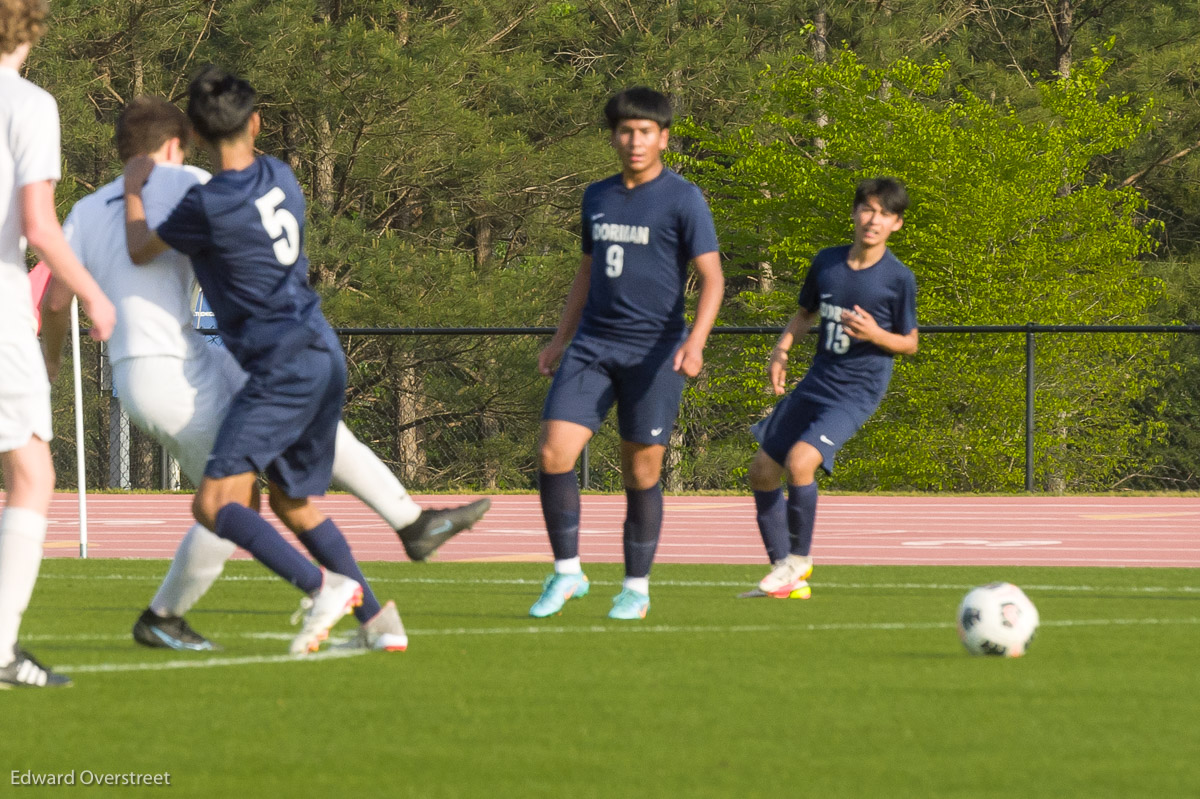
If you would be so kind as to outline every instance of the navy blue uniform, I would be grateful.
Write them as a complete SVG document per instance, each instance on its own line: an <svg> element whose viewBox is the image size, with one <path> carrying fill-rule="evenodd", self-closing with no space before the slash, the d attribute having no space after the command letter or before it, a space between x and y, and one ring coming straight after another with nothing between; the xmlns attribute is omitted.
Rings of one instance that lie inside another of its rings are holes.
<svg viewBox="0 0 1200 799"><path fill-rule="evenodd" d="M169 246L190 256L196 276L213 313L222 341L250 377L234 400L214 445L204 474L216 478L262 470L292 498L323 494L331 480L334 440L344 397L346 370L340 343L320 311L319 298L307 283L308 261L303 251L305 204L303 193L288 165L269 156L260 156L245 170L220 172L206 184L194 186L156 232Z"/></svg>
<svg viewBox="0 0 1200 799"><path fill-rule="evenodd" d="M849 337L841 323L843 313L851 312L856 304L871 315L883 330L905 336L917 327L915 278L912 272L887 249L880 260L866 269L852 270L847 261L851 245L822 249L814 258L799 295L799 307L820 314L818 350L803 380L753 430L765 452L782 465L792 445L803 440L823 453L825 471L831 471L836 452L876 410L889 384L895 356L873 344Z"/></svg>
<svg viewBox="0 0 1200 799"><path fill-rule="evenodd" d="M687 264L697 256L719 250L710 211L698 187L666 168L655 179L628 189L619 174L588 186L582 202L582 251L592 257L588 296L578 330L558 369L544 405L543 419L571 421L597 431L613 402L618 405L618 425L622 439L644 444L665 443L674 424L685 379L671 368L674 354L687 335L684 313Z"/></svg>

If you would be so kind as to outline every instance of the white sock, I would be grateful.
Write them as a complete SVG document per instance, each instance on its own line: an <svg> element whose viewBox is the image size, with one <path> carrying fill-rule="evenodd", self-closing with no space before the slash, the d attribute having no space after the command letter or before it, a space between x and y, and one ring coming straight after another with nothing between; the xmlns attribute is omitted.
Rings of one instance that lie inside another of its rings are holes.
<svg viewBox="0 0 1200 799"><path fill-rule="evenodd" d="M581 559L577 556L573 558L562 560L555 560L554 565L554 571L558 574L582 574Z"/></svg>
<svg viewBox="0 0 1200 799"><path fill-rule="evenodd" d="M221 574L225 563L233 554L237 547L233 542L222 538L199 524L195 524L188 531L179 544L167 575L150 604L150 609L161 616L183 616L206 592Z"/></svg>
<svg viewBox="0 0 1200 799"><path fill-rule="evenodd" d="M0 519L0 666L12 663L14 646L17 642L21 620L30 600L39 572L47 526L46 516L31 510L12 506L5 508Z"/></svg>
<svg viewBox="0 0 1200 799"><path fill-rule="evenodd" d="M339 423L335 445L335 454L333 466L333 479L338 485L352 493L370 507L394 529L403 528L416 520L421 510L396 477L369 448L358 440L344 423Z"/></svg>
<svg viewBox="0 0 1200 799"><path fill-rule="evenodd" d="M623 588L631 590L648 596L649 592L649 577L632 577L626 576L623 581Z"/></svg>

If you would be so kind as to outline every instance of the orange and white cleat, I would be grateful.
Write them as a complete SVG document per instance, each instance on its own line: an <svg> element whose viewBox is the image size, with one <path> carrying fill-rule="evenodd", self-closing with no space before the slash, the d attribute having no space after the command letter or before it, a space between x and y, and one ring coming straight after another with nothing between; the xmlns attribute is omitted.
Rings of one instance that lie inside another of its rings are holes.
<svg viewBox="0 0 1200 799"><path fill-rule="evenodd" d="M807 598L812 595L806 581L813 571L813 563L811 557L789 554L782 560L776 562L771 572L759 582L759 590L769 596L776 598ZM809 595L801 596L806 589Z"/></svg>
<svg viewBox="0 0 1200 799"><path fill-rule="evenodd" d="M321 588L311 598L307 597L302 602L301 609L306 610L302 628L291 644L290 651L292 655L306 655L317 651L322 641L327 639L331 628L354 608L362 604L364 590L358 582L348 577L322 569L323 580Z"/></svg>

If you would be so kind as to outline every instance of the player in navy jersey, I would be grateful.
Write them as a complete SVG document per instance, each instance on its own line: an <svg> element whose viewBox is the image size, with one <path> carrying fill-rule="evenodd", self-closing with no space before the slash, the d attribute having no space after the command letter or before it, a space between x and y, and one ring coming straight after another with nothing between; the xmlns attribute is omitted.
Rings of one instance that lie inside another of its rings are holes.
<svg viewBox="0 0 1200 799"><path fill-rule="evenodd" d="M321 312L318 298L307 282L308 262L303 250L305 198L290 168L275 158L255 155L254 142L261 125L250 84L211 66L189 84L188 117L219 171L209 182L192 186L170 216L152 232L147 225L141 193L154 161L141 155L127 161L124 180L127 243L132 261L143 264L170 247L190 256L196 278L211 304L222 340L248 376L222 422L192 507L198 522L249 551L256 559L306 593L307 617L290 650L296 655L316 651L332 626L356 605L361 616L371 619L381 610L339 529L309 499L328 489L346 379L345 361L339 342ZM264 471L270 486L269 505L323 568L316 567L257 513L256 479Z"/></svg>
<svg viewBox="0 0 1200 799"><path fill-rule="evenodd" d="M703 350L721 304L724 286L716 235L709 209L698 187L663 166L661 155L667 146L672 113L667 97L647 88L632 88L614 95L604 111L622 172L587 187L582 202L582 259L554 337L538 356L539 371L555 376L544 405L539 454L539 492L555 564L530 615L542 618L559 612L569 598L585 596L589 588L579 558L580 497L574 464L614 403L617 407L622 473L627 499L627 514L623 532L626 577L608 616L618 619L643 619L649 607L649 575L661 528L663 501L659 480L665 448L675 422L686 377L698 376L703 363ZM700 291L695 320L689 333L683 316L688 263L699 275Z"/></svg>
<svg viewBox="0 0 1200 799"><path fill-rule="evenodd" d="M799 294L799 309L788 323L770 357L768 370L771 387L777 395L784 394L788 353L794 342L819 319L817 351L804 378L753 430L760 445L748 472L755 499L758 525L773 568L756 590L743 595L803 598L812 596L807 581L812 571L811 548L817 501L816 470L820 467L830 474L836 454L877 408L888 386L895 356L915 354L918 346L915 275L885 246L890 235L901 229L909 198L902 184L888 177L860 182L853 203L854 244L824 249L815 255ZM779 480L785 473L789 484L786 500Z"/></svg>

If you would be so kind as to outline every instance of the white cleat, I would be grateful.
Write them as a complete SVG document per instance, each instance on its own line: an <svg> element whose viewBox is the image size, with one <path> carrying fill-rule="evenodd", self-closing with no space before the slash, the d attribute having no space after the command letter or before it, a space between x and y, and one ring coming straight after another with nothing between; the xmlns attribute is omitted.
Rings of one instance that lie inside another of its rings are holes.
<svg viewBox="0 0 1200 799"><path fill-rule="evenodd" d="M812 558L790 554L786 558L776 562L771 572L759 582L759 590L769 596L777 598L792 598L794 592L798 592L794 598L809 598L801 595L808 586L806 581L813 571ZM811 595L811 589L807 592Z"/></svg>
<svg viewBox="0 0 1200 799"><path fill-rule="evenodd" d="M338 645L340 649L366 650L394 652L407 650L408 637L393 600L389 600L378 614L360 627L350 639Z"/></svg>
<svg viewBox="0 0 1200 799"><path fill-rule="evenodd" d="M306 655L317 651L322 641L327 639L330 629L341 619L362 603L363 591L359 583L348 577L322 569L323 580L321 588L311 598L309 603L302 600L302 611L307 606L302 628L291 644L290 651L292 655Z"/></svg>

